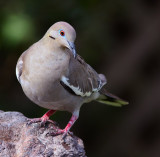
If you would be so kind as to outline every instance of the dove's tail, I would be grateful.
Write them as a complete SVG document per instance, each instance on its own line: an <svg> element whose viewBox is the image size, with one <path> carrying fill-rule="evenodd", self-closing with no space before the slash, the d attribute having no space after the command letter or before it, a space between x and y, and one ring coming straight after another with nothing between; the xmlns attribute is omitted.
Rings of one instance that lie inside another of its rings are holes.
<svg viewBox="0 0 160 157"><path fill-rule="evenodd" d="M120 98L108 92L105 88L104 86L99 92L100 93L100 97L95 101L97 101L104 104L113 106L120 107L124 105L126 105L129 103L127 101L123 100Z"/></svg>

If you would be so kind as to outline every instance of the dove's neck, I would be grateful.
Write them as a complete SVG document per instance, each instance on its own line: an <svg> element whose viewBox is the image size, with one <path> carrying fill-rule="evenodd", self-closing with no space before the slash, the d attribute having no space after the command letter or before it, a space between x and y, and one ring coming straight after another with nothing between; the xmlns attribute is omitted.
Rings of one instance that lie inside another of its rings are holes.
<svg viewBox="0 0 160 157"><path fill-rule="evenodd" d="M57 53L58 53L60 56L62 52L63 54L65 50L66 49L62 47L58 41L58 39L54 39L56 40L52 39L48 38L50 37L46 38L48 37L43 37L39 42L40 45L43 45L43 48L45 48L47 52L48 50L49 54L50 52Z"/></svg>

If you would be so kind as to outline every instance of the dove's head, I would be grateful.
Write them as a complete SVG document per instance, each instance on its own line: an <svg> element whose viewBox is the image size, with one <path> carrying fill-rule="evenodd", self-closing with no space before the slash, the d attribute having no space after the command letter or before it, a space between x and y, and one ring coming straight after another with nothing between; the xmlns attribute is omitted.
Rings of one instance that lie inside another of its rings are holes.
<svg viewBox="0 0 160 157"><path fill-rule="evenodd" d="M65 48L70 49L74 56L74 57L76 56L76 52L74 42L76 37L76 33L73 27L69 24L65 22L58 22L54 24L48 29L48 30L44 37L45 37L50 44L55 44L55 43L59 46Z"/></svg>

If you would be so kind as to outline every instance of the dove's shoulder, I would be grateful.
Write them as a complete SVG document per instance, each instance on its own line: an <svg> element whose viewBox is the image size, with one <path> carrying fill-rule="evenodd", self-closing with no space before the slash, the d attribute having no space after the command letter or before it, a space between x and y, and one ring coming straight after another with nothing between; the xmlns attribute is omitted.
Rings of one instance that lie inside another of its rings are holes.
<svg viewBox="0 0 160 157"><path fill-rule="evenodd" d="M87 97L91 96L93 92L98 92L101 88L106 82L102 82L100 75L88 64L86 63L82 57L77 54L77 55L75 58L73 57L70 58L69 68L69 72L67 76L62 76L61 82L62 80L63 84L64 85L65 85L71 89L75 94L83 97Z"/></svg>

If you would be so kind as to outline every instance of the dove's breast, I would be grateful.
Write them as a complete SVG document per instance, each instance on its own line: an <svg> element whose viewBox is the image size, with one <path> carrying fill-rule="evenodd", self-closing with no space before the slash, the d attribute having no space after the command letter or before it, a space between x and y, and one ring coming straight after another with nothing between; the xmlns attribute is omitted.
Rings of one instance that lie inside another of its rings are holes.
<svg viewBox="0 0 160 157"><path fill-rule="evenodd" d="M41 106L45 108L57 110L66 110L72 112L75 108L80 107L83 101L83 98L73 95L66 91L60 83L61 76L67 74L68 72L69 57L66 53L56 52L47 52L40 50L42 51L33 51L33 50L28 53L34 53L31 55L26 55L24 63L23 68L25 68L25 72L22 73L21 79L21 83L23 90L27 97L40 106ZM56 53L61 53L61 55L56 55ZM25 62L26 62L28 63L26 65ZM39 53L39 55L36 54Z"/></svg>

